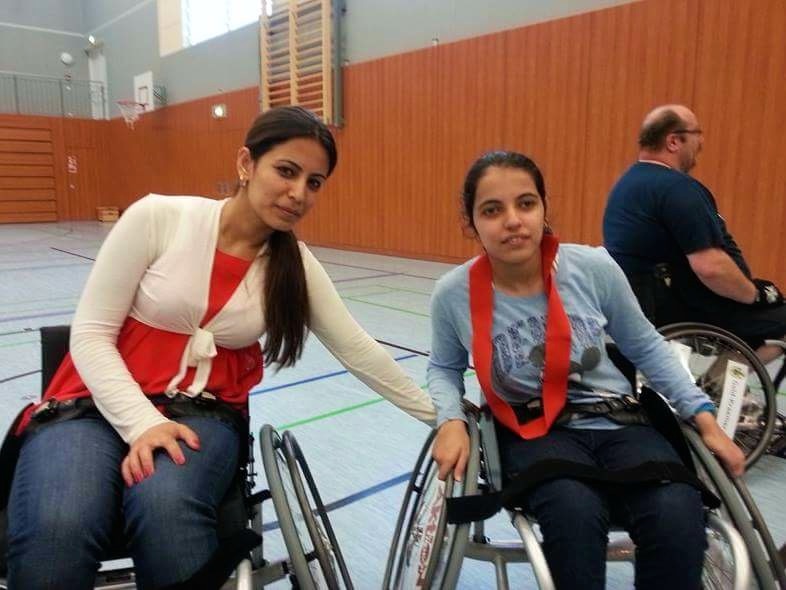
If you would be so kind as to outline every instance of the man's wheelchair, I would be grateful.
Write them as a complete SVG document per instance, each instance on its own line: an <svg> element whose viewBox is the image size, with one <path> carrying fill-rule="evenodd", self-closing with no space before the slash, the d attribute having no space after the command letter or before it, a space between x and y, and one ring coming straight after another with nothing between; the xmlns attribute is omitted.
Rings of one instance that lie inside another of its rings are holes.
<svg viewBox="0 0 786 590"><path fill-rule="evenodd" d="M747 467L753 465L769 447L778 423L776 389L768 372L753 350L742 340L729 332L708 324L696 323L676 323L662 326L659 331L670 344L695 381L719 407L719 422L745 453Z"/></svg>
<svg viewBox="0 0 786 590"><path fill-rule="evenodd" d="M506 511L521 540L495 543L486 537L484 521L461 524L448 524L445 499L487 494L502 490L505 484L497 445L496 422L481 395L481 409L465 403L470 439L470 454L463 483L457 483L449 475L444 484L437 479L437 466L431 455L435 432L431 433L421 452L408 485L398 519L388 559L383 589L399 589L430 588L448 590L456 587L463 561L467 558L493 564L497 589L509 589L508 564L529 562L537 586L543 590L555 588L533 521L519 508ZM731 480L694 430L685 425L682 430L699 479L722 501L719 509L707 510L707 548L703 574L703 587L708 588L748 589L757 585L762 589L786 588L786 572L761 516L741 480ZM630 540L623 538L608 544L607 561L635 561L635 548ZM674 420L674 428L680 429L668 410L669 418Z"/></svg>
<svg viewBox="0 0 786 590"><path fill-rule="evenodd" d="M353 587L326 510L302 452L290 431L280 435L268 424L259 431L262 459L269 490L254 491L256 473L254 469L253 436L249 434L248 463L242 466L218 510L219 549L212 559L190 579L170 588L195 589L235 588L239 590L250 590L287 578L293 587L304 589L328 588L334 590ZM8 434L0 452L0 588L6 589L7 507L18 439ZM42 391L46 388L68 351L69 326L41 327ZM288 556L277 561L267 561L262 554L262 505L268 498L272 501ZM101 569L96 578L95 588L136 588L133 567ZM128 556L123 535L120 531L113 541L113 546L105 561L125 560Z"/></svg>
<svg viewBox="0 0 786 590"><path fill-rule="evenodd" d="M682 301L677 291L673 287L673 269L667 264L658 264L651 273L626 275L642 310L668 342L672 343L676 352L698 384L720 408L719 421L725 424L724 429L744 451L748 468L754 464L759 457L769 449L777 453L778 447L770 449L771 444L783 446L785 417L778 412L776 396L779 384L786 378L786 361L773 380L753 349L743 340L734 334L710 324L691 321L697 314ZM764 344L780 346L786 355L786 342L768 339Z"/></svg>

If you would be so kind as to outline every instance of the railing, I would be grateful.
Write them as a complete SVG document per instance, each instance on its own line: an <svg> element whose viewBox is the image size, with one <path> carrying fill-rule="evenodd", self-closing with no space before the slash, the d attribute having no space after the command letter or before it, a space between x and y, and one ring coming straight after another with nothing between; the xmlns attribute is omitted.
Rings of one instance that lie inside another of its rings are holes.
<svg viewBox="0 0 786 590"><path fill-rule="evenodd" d="M81 80L70 80L51 77L0 71L0 113L28 114L100 119L107 118L105 95L106 91L104 84L100 82Z"/></svg>

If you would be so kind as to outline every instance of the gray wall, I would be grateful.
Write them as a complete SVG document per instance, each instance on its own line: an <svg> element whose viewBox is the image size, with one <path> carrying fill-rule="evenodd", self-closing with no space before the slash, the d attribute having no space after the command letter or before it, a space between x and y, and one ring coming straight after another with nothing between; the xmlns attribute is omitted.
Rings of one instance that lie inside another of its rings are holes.
<svg viewBox="0 0 786 590"><path fill-rule="evenodd" d="M112 115L117 116L114 100L132 97L134 75L151 69L156 83L166 86L170 104L258 84L258 54L257 25L252 25L164 57L159 57L158 42L157 9L155 0L3 0L0 4L0 19L40 26L70 27L77 32L92 33L104 41ZM346 12L343 21L342 49L349 64L430 46L435 36L443 43L625 3L632 0L345 0ZM49 43L58 43L73 54L86 72L86 59L81 50L82 42L74 37L51 35L46 42L31 31L21 33L35 49L29 59L40 70L47 61L56 75L62 74L57 57L58 53ZM20 40L0 26L0 69L11 69L1 63L3 59L28 60L18 55L8 55L7 47L14 48ZM35 20L38 14L47 14L46 20Z"/></svg>
<svg viewBox="0 0 786 590"><path fill-rule="evenodd" d="M0 22L4 22L80 33L84 33L85 25L83 17L82 0L1 0L0 5Z"/></svg>
<svg viewBox="0 0 786 590"><path fill-rule="evenodd" d="M434 37L438 38L440 43L444 43L526 25L631 2L636 0L345 0L346 11L343 24L346 58L352 63L430 46Z"/></svg>
<svg viewBox="0 0 786 590"><path fill-rule="evenodd" d="M70 70L75 79L88 79L87 57L82 50L86 44L84 37L84 23L81 0L0 0L0 70L60 77L67 71L59 59L60 53L64 51L70 52L76 61Z"/></svg>

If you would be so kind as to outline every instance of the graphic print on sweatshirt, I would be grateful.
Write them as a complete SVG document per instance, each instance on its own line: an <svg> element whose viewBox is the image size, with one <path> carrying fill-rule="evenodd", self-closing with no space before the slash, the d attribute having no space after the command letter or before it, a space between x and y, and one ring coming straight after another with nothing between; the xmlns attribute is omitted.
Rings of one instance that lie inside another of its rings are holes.
<svg viewBox="0 0 786 590"><path fill-rule="evenodd" d="M495 389L505 398L519 401L541 396L545 355L546 319L544 315L536 315L514 321L506 326L504 330L497 332L493 339L493 371L492 378ZM590 388L581 384L584 375L599 366L601 359L601 346L604 346L604 330L599 320L592 317L568 314L569 322L571 326L571 354L569 379L570 389L590 391Z"/></svg>

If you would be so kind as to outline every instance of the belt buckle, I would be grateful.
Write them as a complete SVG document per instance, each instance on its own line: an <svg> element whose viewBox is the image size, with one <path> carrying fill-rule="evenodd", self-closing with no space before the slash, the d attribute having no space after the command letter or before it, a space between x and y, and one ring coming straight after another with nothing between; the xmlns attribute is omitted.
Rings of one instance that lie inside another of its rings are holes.
<svg viewBox="0 0 786 590"><path fill-rule="evenodd" d="M53 417L57 413L59 404L57 399L51 398L33 411L32 418L38 421L45 421Z"/></svg>
<svg viewBox="0 0 786 590"><path fill-rule="evenodd" d="M192 398L191 398L195 404L203 406L214 406L217 400L217 397L211 393L207 391L202 391Z"/></svg>

